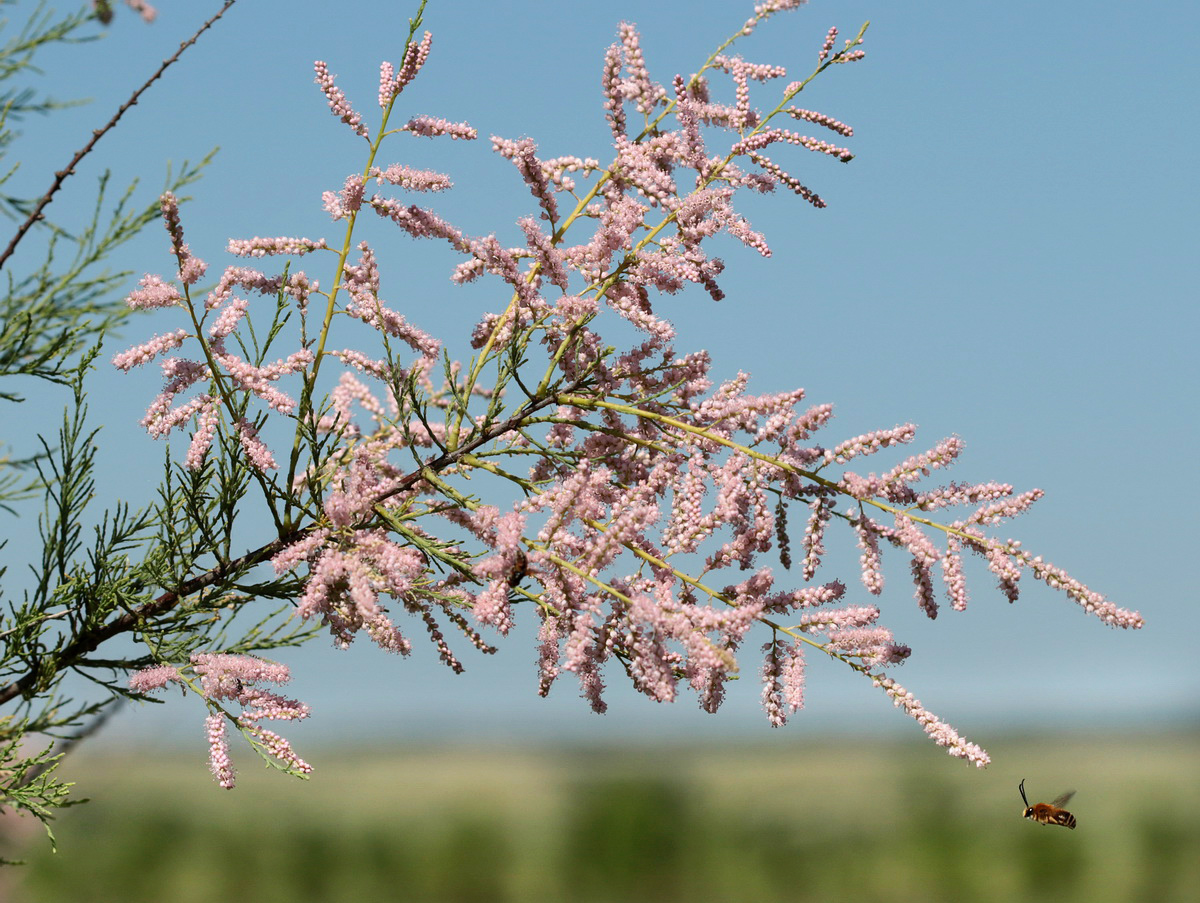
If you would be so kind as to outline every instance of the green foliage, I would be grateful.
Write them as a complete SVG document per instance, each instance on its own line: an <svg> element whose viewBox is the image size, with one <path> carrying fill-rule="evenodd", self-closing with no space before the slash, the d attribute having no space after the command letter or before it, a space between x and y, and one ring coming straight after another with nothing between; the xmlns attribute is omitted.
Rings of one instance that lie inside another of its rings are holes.
<svg viewBox="0 0 1200 903"><path fill-rule="evenodd" d="M0 377L26 375L69 385L79 374L81 352L128 314L117 291L127 283L129 271L111 272L102 267L106 257L158 218L158 204L135 205L133 198L138 182L131 183L111 207L106 199L109 177L107 172L99 178L91 220L76 234L44 222L50 233L39 266L16 278L9 267L5 273L7 281L0 303ZM195 166L185 162L177 175L167 174L167 189L175 191L195 181L212 157L212 153ZM20 395L0 389L0 400L20 401Z"/></svg>
<svg viewBox="0 0 1200 903"><path fill-rule="evenodd" d="M5 270L6 285L0 300L0 377L20 374L70 384L79 372L79 354L128 313L116 292L128 280L129 272L111 272L104 268L105 258L158 218L158 203L135 202L136 180L113 202L108 201L109 176L106 171L98 180L90 220L74 231L45 218L38 221L41 262L15 276L11 265ZM14 35L8 19L0 19L0 32L10 36L0 46L0 161L13 148L20 134L12 125L28 114L49 114L75 104L41 96L26 80L40 72L34 62L36 54L49 46L93 40L97 35L80 33L94 16L87 8L60 19L40 2ZM19 168L19 162L0 173L0 212L18 224L32 212L39 199L15 196L1 189ZM197 180L212 154L195 166L185 161L177 174L167 173L166 188L176 192ZM18 394L0 387L0 400L19 401ZM61 164L66 164L71 148L63 148ZM53 173L37 173L49 185Z"/></svg>
<svg viewBox="0 0 1200 903"><path fill-rule="evenodd" d="M70 805L67 798L72 784L61 780L54 773L61 762L62 754L49 747L31 755L20 747L20 736L25 733L23 724L14 730L11 716L0 720L0 736L7 738L0 742L0 774L5 776L7 802L15 810L29 812L43 822L53 846L54 838L48 823L53 816L53 810ZM0 864L7 863L5 859L0 859Z"/></svg>
<svg viewBox="0 0 1200 903"><path fill-rule="evenodd" d="M80 35L79 30L92 17L85 8L60 19L40 1L24 23L14 34L6 17L0 16L0 32L7 37L0 45L0 83L6 83L11 78L42 72L33 64L36 53L48 45L95 40L95 35ZM74 104L39 95L33 87L27 85L5 86L0 93L0 152L8 146L17 134L8 127L9 120L18 120L29 113L42 114ZM21 214L26 209L18 199L0 195L0 209L10 216ZM17 5L15 0L0 0L0 9Z"/></svg>
<svg viewBox="0 0 1200 903"><path fill-rule="evenodd" d="M214 536L227 536L248 472L234 461L206 483L167 464L157 503L98 512L92 509L98 429L88 423L85 384L105 335L129 313L122 300L131 273L107 268L110 255L160 217L159 203L142 195L135 180L113 201L107 172L100 176L82 224L70 226L33 214L74 171L36 172L50 188L41 198L19 197L3 190L18 167L10 166L0 174L0 212L18 225L7 251L0 258L0 404L19 405L31 379L66 388L61 428L53 439L38 435L30 448L0 455L0 517L15 521L29 497L45 498L36 526L41 543L40 560L29 561L22 584L6 580L0 593L0 704L8 708L0 726L0 809L29 813L45 823L68 802L69 785L56 772L63 751L96 730L125 696L129 670L219 641L227 652L258 651L295 643L307 632L280 623L285 604L231 630L232 613L249 595L280 600L294 595L294 581L251 575L258 561L205 560L203 570L221 566L225 584L188 585ZM71 104L42 96L31 83L39 50L96 38L82 29L95 17L90 7L61 18L39 3L20 27L0 18L0 156L20 150L18 124L26 115L49 115ZM213 155L167 172L164 188L175 194L197 180ZM129 635L142 645L124 644L120 653L98 654L106 641ZM67 679L82 697L73 699L63 691ZM73 148L63 147L61 164L66 164ZM208 497L203 487L214 485L218 494ZM80 135L80 144L100 136Z"/></svg>

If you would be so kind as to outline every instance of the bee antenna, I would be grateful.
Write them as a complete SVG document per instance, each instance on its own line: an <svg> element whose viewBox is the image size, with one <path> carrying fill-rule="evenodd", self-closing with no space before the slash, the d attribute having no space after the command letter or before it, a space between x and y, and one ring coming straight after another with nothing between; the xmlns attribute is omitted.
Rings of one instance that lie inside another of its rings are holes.
<svg viewBox="0 0 1200 903"><path fill-rule="evenodd" d="M1029 805L1024 789L1025 779L1022 779L1019 786L1019 791L1026 806L1028 809Z"/></svg>

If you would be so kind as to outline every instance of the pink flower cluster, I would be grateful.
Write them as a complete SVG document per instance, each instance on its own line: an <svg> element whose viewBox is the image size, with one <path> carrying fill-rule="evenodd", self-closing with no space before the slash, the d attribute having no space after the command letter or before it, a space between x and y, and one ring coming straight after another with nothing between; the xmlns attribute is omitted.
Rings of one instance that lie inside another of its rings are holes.
<svg viewBox="0 0 1200 903"><path fill-rule="evenodd" d="M232 701L243 707L241 713L233 719L241 731L266 753L294 773L305 774L312 772L312 767L297 755L283 737L262 727L261 721L295 721L307 718L311 712L308 706L257 686L261 683L283 684L290 680L290 670L284 665L249 656L214 653L196 653L190 656L190 671L199 682L198 693L213 707L225 701ZM232 716L214 708L206 718L205 726L210 755L210 767L221 788L232 789L235 785L235 773L229 753L226 725ZM129 680L130 689L137 693L145 694L164 687L171 682L187 685L193 682L181 668L159 664L134 673Z"/></svg>
<svg viewBox="0 0 1200 903"><path fill-rule="evenodd" d="M385 111L393 101L416 76L427 60L432 46L432 33L425 32L420 42L408 42L399 71L396 74L390 61L382 63L380 69L379 104Z"/></svg>
<svg viewBox="0 0 1200 903"><path fill-rule="evenodd" d="M951 754L985 766L987 753L966 742L879 669L903 664L911 651L878 622L879 607L845 603L841 581L816 583L830 523L847 523L859 545L861 581L869 595L882 594L885 544L907 557L918 604L931 619L939 613L939 582L954 611L967 607L962 551L981 555L1010 600L1027 570L1112 626L1140 627L1140 615L1121 609L1019 545L984 531L1027 511L1043 493L999 483L918 485L958 459L964 443L952 436L882 472L830 471L915 440L912 423L881 429L826 447L813 438L833 417L831 404L806 404L803 390L751 395L745 372L714 388L707 353L676 354L674 327L654 310L659 298L695 285L720 301L723 260L710 256L704 242L723 232L764 257L770 246L733 205L742 189L764 193L781 185L821 208L823 200L762 152L771 145L791 145L849 161L850 150L769 124L776 112L850 136L850 126L818 113L785 106L805 83L791 82L766 114L752 106L752 83L786 78L785 69L722 54L693 79L674 78L670 91L650 78L636 27L623 23L603 63L604 110L614 140L611 164L567 155L543 161L533 140L491 137L493 151L512 162L533 198L515 246L465 233L430 209L365 187L433 192L450 187L449 176L396 164L361 169L323 197L324 208L347 228L319 339L270 364L228 351L254 306L234 290L277 296L276 318L289 297L301 311L318 286L304 277L228 267L202 305L208 336L177 330L116 356L125 370L195 339L204 356L163 362L166 386L144 421L155 435L195 422L187 465L197 468L223 423L259 472L276 465L258 432L271 416L289 415L302 425L295 447L312 444L284 502L312 515L271 558L277 572L308 569L296 615L321 622L344 648L362 631L383 649L407 655L411 644L396 622L402 613L419 618L447 666L462 669L442 630L447 622L486 652L480 629L509 634L523 603L539 617L539 693L570 672L594 711L606 710L604 669L615 660L640 693L664 703L690 688L706 711L719 709L751 628L766 624L773 636L762 648L763 704L771 725L780 725L805 702L805 645L871 678ZM379 262L370 244L350 241L358 213L366 208L416 238L442 240L463 256L452 280L499 279L506 305L483 313L470 335L477 354L468 365L445 363L445 384L434 386L443 346L382 299ZM163 198L181 289L148 275L128 300L132 306L191 306L188 288L203 269L183 242L174 198ZM399 69L380 67L381 136L397 95L425 63L431 42L409 43ZM210 699L243 695L247 678L230 663L209 658L193 664ZM805 506L799 588L781 585L763 556L791 565L787 507ZM338 313L375 329L383 354L325 347ZM228 246L240 257L329 251L324 239L255 238ZM369 132L320 62L316 76L334 114L365 138ZM422 136L477 137L470 125L420 115L399 130ZM521 491L508 511L478 501L478 483L491 476ZM330 356L347 367L324 404L312 396L317 369ZM268 715L260 705L244 727L271 754L288 760L286 742L250 723ZM856 37L830 59L837 31L831 28L820 53L820 67L860 58ZM231 781L222 733L210 723L214 773ZM713 101L707 69L732 81L733 104ZM758 4L746 30L799 2L770 0ZM617 343L604 332L614 316L634 327L636 345ZM302 375L306 391L295 399L275 386L288 375ZM964 507L970 510L947 525L926 519L928 512ZM567 244L567 230L578 222L593 230ZM638 134L628 124L626 104L647 124ZM180 403L177 396L203 380L205 390ZM585 193L566 172L596 179ZM173 678L159 670L143 684Z"/></svg>
<svg viewBox="0 0 1200 903"><path fill-rule="evenodd" d="M361 115L354 110L342 90L335 85L334 77L330 74L326 63L322 61L316 61L313 66L316 73L315 80L326 96L331 112L350 127L355 133L364 138L369 138L369 130L362 120Z"/></svg>
<svg viewBox="0 0 1200 903"><path fill-rule="evenodd" d="M818 59L822 62L827 59L829 54L833 47L838 33L836 26L830 28L827 34L824 42L821 48Z"/></svg>
<svg viewBox="0 0 1200 903"><path fill-rule="evenodd" d="M794 118L815 123L847 137L853 137L853 128L829 116L810 110L795 108L788 108L783 111Z"/></svg>
<svg viewBox="0 0 1200 903"><path fill-rule="evenodd" d="M984 750L975 744L966 741L950 726L925 709L912 694L889 677L877 676L872 680L875 686L883 688L895 706L901 708L920 725L927 735L940 746L945 747L952 756L965 759L978 767L986 767L990 762L990 757Z"/></svg>
<svg viewBox="0 0 1200 903"><path fill-rule="evenodd" d="M301 272L271 277L249 267L228 267L203 302L204 315L220 310L208 330L207 341L182 328L154 338L114 356L113 365L126 372L182 346L189 338L200 340L202 359L167 358L162 364L165 388L149 407L141 424L156 438L195 420L198 427L187 457L189 467L199 468L217 431L222 399L227 405L237 392L253 396L270 408L285 414L295 410L296 400L274 386L283 377L304 371L315 361L312 351L303 348L271 363L252 363L226 347L226 339L233 334L249 310L249 301L232 293L239 287L262 295L289 295L303 312L310 294L320 289ZM162 197L162 210L178 266L177 274L185 290L205 272L206 264L191 254L184 240L176 200L169 192ZM131 308L190 305L190 298L160 277L148 274L126 300ZM283 253L302 254L325 247L324 242L305 239L257 239L229 242L232 253L254 256ZM241 414L230 419L238 439L254 468L264 472L275 466L273 455L258 438L259 426ZM209 389L180 404L177 398L188 389L207 380Z"/></svg>

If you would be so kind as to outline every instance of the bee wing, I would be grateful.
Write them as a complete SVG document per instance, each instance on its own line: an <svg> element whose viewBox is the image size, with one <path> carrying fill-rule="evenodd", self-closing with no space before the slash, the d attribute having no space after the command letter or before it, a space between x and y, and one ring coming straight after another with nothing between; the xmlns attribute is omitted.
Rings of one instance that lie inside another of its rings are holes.
<svg viewBox="0 0 1200 903"><path fill-rule="evenodd" d="M1075 794L1076 790L1070 790L1055 798L1052 804L1055 807L1060 808L1065 806Z"/></svg>

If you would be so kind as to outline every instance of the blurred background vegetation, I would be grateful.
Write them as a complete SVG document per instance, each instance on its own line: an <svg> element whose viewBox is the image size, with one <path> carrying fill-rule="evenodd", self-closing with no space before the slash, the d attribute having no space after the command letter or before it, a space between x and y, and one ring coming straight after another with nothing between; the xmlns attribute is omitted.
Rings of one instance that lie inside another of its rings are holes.
<svg viewBox="0 0 1200 903"><path fill-rule="evenodd" d="M1059 736L1012 736L987 743L995 763L983 773L950 760L926 743L873 738L777 742L539 748L500 745L403 747L312 755L319 769L309 782L296 782L244 759L236 791L220 791L206 772L202 751L160 757L85 750L63 765L97 800L66 811L54 825L60 851L53 854L36 824L1 823L3 856L28 862L0 873L0 900L52 901L219 901L253 896L256 903L305 900L506 901L822 901L870 898L892 901L1193 901L1200 898L1200 734L1179 732L1100 736L1069 731ZM1076 787L1077 831L1041 826L1021 818L1020 778L1039 801Z"/></svg>

